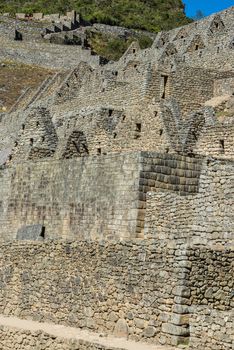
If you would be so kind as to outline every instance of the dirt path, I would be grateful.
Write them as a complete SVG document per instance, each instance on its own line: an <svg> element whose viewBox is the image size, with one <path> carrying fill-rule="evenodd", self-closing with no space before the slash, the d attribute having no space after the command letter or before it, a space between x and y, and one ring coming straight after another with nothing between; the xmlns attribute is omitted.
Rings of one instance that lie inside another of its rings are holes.
<svg viewBox="0 0 234 350"><path fill-rule="evenodd" d="M51 335L62 338L70 339L74 339L87 341L91 343L97 343L106 346L126 349L127 350L179 350L168 346L163 346L153 345L145 343L139 343L109 336L108 337L104 337L100 334L65 326L52 324L48 323L41 323L29 320L22 320L18 318L14 317L9 317L0 315L0 326L3 326L25 330L28 330L33 332L41 330Z"/></svg>

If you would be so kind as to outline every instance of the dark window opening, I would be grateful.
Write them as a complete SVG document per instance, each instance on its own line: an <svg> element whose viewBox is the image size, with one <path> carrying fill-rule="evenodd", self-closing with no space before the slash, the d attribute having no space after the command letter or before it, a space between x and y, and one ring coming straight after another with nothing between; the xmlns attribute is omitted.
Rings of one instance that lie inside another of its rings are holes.
<svg viewBox="0 0 234 350"><path fill-rule="evenodd" d="M97 148L97 155L101 155L101 148Z"/></svg>
<svg viewBox="0 0 234 350"><path fill-rule="evenodd" d="M163 133L163 129L162 130L161 128L159 133L161 137Z"/></svg>
<svg viewBox="0 0 234 350"><path fill-rule="evenodd" d="M199 48L199 45L197 43L195 46L195 47L196 52Z"/></svg>
<svg viewBox="0 0 234 350"><path fill-rule="evenodd" d="M220 49L220 47L217 47L217 53L219 53Z"/></svg>
<svg viewBox="0 0 234 350"><path fill-rule="evenodd" d="M136 123L135 126L136 124L135 134L134 135L134 139L136 139L140 138L141 128L141 123Z"/></svg>
<svg viewBox="0 0 234 350"><path fill-rule="evenodd" d="M136 123L136 130L137 132L141 132L141 123Z"/></svg>
<svg viewBox="0 0 234 350"><path fill-rule="evenodd" d="M42 143L43 142L45 141L45 137L43 135L41 138Z"/></svg>
<svg viewBox="0 0 234 350"><path fill-rule="evenodd" d="M224 140L219 140L220 147L221 149L221 151L223 154L225 149L224 144Z"/></svg>
<svg viewBox="0 0 234 350"><path fill-rule="evenodd" d="M217 22L216 21L215 26L218 30L219 26L219 23Z"/></svg>
<svg viewBox="0 0 234 350"><path fill-rule="evenodd" d="M22 130L25 130L25 124L22 124Z"/></svg>
<svg viewBox="0 0 234 350"><path fill-rule="evenodd" d="M114 133L113 136L114 140L116 138L117 134L118 133Z"/></svg>
<svg viewBox="0 0 234 350"><path fill-rule="evenodd" d="M9 155L9 159L8 157L9 161L12 160L12 155Z"/></svg>
<svg viewBox="0 0 234 350"><path fill-rule="evenodd" d="M197 141L197 136L195 132L193 130L192 134L195 140Z"/></svg>
<svg viewBox="0 0 234 350"><path fill-rule="evenodd" d="M136 65L135 63L134 68L137 68L137 64Z"/></svg>
<svg viewBox="0 0 234 350"><path fill-rule="evenodd" d="M163 81L163 90L162 99L165 99L166 95L167 86L168 82L168 76L166 75L162 75Z"/></svg>
<svg viewBox="0 0 234 350"><path fill-rule="evenodd" d="M110 109L109 112L109 117L111 117L113 113L113 110Z"/></svg>
<svg viewBox="0 0 234 350"><path fill-rule="evenodd" d="M30 145L32 146L34 141L33 138L30 138Z"/></svg>
<svg viewBox="0 0 234 350"><path fill-rule="evenodd" d="M137 52L135 51L137 50L133 49L133 53Z"/></svg>
<svg viewBox="0 0 234 350"><path fill-rule="evenodd" d="M43 225L40 236L41 237L44 239L45 237L45 228Z"/></svg>
<svg viewBox="0 0 234 350"><path fill-rule="evenodd" d="M122 118L122 120L123 122L126 118L125 114Z"/></svg>

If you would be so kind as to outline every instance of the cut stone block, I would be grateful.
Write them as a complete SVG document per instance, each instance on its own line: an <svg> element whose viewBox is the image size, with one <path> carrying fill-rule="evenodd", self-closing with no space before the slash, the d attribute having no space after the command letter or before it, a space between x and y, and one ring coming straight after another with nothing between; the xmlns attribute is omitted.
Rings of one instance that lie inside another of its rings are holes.
<svg viewBox="0 0 234 350"><path fill-rule="evenodd" d="M45 228L43 225L39 224L34 224L36 225L24 226L18 230L16 238L18 240L24 240L39 241L44 239Z"/></svg>

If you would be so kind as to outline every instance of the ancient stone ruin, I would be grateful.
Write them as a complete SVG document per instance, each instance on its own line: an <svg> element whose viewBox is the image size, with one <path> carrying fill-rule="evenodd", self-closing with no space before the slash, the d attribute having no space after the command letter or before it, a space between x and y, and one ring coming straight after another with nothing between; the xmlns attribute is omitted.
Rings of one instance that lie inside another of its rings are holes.
<svg viewBox="0 0 234 350"><path fill-rule="evenodd" d="M1 241L0 278L0 344L2 349L124 349L132 341L142 343L142 349L171 349L182 345L189 349L204 350L231 350L234 346L234 232L233 209L234 186L234 7L173 31L158 33L150 49L141 50L137 42L132 44L120 60L103 65L87 56L66 57L69 48L60 46L58 57L53 50L44 57L35 58L37 64L48 66L48 56L57 70L53 77L47 78L39 88L25 91L8 113L2 113L0 119L0 235ZM92 333L88 340L81 333L72 339L64 335L71 326ZM61 326L61 334L56 333L49 323ZM107 342L113 334L121 339ZM22 320L31 320L32 327ZM18 318L18 323L14 324L12 317Z"/></svg>

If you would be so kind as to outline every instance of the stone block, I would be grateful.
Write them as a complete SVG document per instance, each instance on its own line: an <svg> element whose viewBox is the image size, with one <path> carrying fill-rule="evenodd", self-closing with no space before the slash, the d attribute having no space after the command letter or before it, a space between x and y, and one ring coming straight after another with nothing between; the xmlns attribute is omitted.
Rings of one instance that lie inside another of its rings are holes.
<svg viewBox="0 0 234 350"><path fill-rule="evenodd" d="M124 338L128 338L129 334L129 329L127 323L125 319L119 319L116 324L114 330L114 336Z"/></svg>
<svg viewBox="0 0 234 350"><path fill-rule="evenodd" d="M16 238L18 240L27 240L36 241L40 241L44 239L45 229L43 225L39 224L35 224L35 225L24 226L18 230Z"/></svg>
<svg viewBox="0 0 234 350"><path fill-rule="evenodd" d="M144 336L148 338L153 337L155 336L156 332L157 331L155 327L151 326L149 326L145 328L144 332Z"/></svg>
<svg viewBox="0 0 234 350"><path fill-rule="evenodd" d="M162 326L162 331L165 333L177 336L189 336L189 328L182 327L175 325L174 325L170 323L164 323Z"/></svg>

